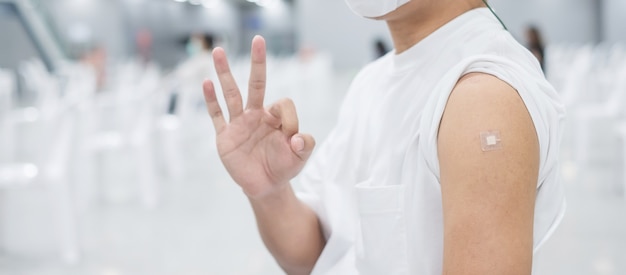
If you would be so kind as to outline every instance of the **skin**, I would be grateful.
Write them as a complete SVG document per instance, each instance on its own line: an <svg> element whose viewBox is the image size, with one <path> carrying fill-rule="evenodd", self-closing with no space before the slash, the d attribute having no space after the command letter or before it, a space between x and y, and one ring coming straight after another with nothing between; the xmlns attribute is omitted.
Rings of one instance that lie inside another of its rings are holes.
<svg viewBox="0 0 626 275"><path fill-rule="evenodd" d="M495 77L483 74L468 74L460 80L450 96L440 127L438 142L444 217L444 274L531 274L532 266L534 208L539 166L539 146L534 126L523 102L514 89ZM503 146L501 150L482 152L479 132L499 129Z"/></svg>
<svg viewBox="0 0 626 275"><path fill-rule="evenodd" d="M263 103L266 84L266 54L265 41L260 37L255 37L252 42L251 67L248 101L244 110L240 92L231 74L224 50L217 47L213 52L215 66L224 94L231 121L226 122L217 100L213 83L208 79L204 84L204 93L207 106L217 133L217 146L220 157L230 175L248 197L254 211L260 233L264 242L282 268L289 274L309 274L322 251L325 243L317 216L310 208L296 198L289 181L299 173L308 159L315 145L315 141L310 135L299 133L297 116L294 104L290 99L284 99L265 108Z"/></svg>
<svg viewBox="0 0 626 275"><path fill-rule="evenodd" d="M472 9L484 6L482 0L412 0L398 9L381 17L371 18L377 20L385 20L389 29L397 54L401 53L413 46L439 28L458 16Z"/></svg>
<svg viewBox="0 0 626 275"><path fill-rule="evenodd" d="M534 204L539 162L539 147L533 123L520 97L514 89L492 75L472 74L460 79L450 97L440 127L438 141L444 216L444 253L443 274L530 274L532 266L532 235ZM313 137L299 132L297 115L293 102L287 98L264 108L266 73L265 41L260 37L254 37L252 44L252 54L248 101L244 109L241 95L230 72L224 49L217 48L212 52L231 120L227 122L217 101L213 81L207 80L204 84L204 93L209 112L217 133L217 146L221 160L233 179L248 197L254 211L263 241L287 274L310 274L325 245L318 218L310 208L296 198L289 181L298 174L308 159L315 145ZM403 52L455 17L471 9L482 6L481 0L414 0L395 11L375 19L387 21L397 53ZM495 129L500 131L504 148L498 151L482 152L479 137L480 132Z"/></svg>

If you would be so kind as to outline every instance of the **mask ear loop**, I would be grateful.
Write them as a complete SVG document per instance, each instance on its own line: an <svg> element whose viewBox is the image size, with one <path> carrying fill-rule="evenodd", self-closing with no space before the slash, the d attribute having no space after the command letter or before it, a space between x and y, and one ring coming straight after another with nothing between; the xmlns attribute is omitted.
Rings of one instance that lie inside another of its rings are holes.
<svg viewBox="0 0 626 275"><path fill-rule="evenodd" d="M483 2L488 8L491 12L498 20L504 28L504 29L508 31L508 29L501 19L500 18L491 7L487 2L486 0L483 0Z"/></svg>

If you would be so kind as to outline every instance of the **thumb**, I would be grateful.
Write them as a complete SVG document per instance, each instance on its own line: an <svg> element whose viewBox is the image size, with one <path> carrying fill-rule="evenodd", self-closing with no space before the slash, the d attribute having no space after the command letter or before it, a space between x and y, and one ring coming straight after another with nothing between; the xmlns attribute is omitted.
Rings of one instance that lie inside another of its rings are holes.
<svg viewBox="0 0 626 275"><path fill-rule="evenodd" d="M290 141L292 150L301 160L305 161L309 158L315 146L315 142L314 138L310 135L306 134L296 134L291 137Z"/></svg>

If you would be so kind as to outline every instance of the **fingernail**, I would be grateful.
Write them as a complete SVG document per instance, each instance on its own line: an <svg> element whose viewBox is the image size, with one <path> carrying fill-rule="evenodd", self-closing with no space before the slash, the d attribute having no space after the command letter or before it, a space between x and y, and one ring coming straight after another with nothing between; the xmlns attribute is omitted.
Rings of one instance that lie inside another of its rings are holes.
<svg viewBox="0 0 626 275"><path fill-rule="evenodd" d="M304 150L304 141L302 137L297 136L292 138L292 145L294 148L296 152L300 152Z"/></svg>

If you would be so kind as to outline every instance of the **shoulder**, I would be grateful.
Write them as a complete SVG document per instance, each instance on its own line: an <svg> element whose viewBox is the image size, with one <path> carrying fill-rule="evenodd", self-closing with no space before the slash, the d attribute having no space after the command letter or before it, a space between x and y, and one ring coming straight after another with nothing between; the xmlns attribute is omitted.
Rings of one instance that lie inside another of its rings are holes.
<svg viewBox="0 0 626 275"><path fill-rule="evenodd" d="M479 73L472 73L461 78L449 97L440 125L437 141L437 150L439 161L442 185L460 181L488 184L483 177L487 176L496 181L505 181L509 180L519 182L522 178L531 187L536 186L540 159L539 142L533 121L523 101L515 89L503 81L491 75ZM495 135L498 150L489 150L489 135Z"/></svg>
<svg viewBox="0 0 626 275"><path fill-rule="evenodd" d="M440 126L438 141L441 186L444 214L444 270L451 273L462 272L481 274L518 274L529 272L532 260L533 236L533 215L539 165L539 146L532 120L522 100L516 90L505 82L489 74L474 73L461 77L450 96ZM473 244L469 249L467 243Z"/></svg>
<svg viewBox="0 0 626 275"><path fill-rule="evenodd" d="M450 143L464 143L478 141L481 132L497 130L512 136L502 141L507 143L519 139L537 140L533 122L524 102L516 90L507 83L492 75L481 73L471 73L462 77L457 83L448 99L440 125L439 142Z"/></svg>
<svg viewBox="0 0 626 275"><path fill-rule="evenodd" d="M468 111L472 111L477 115L492 115L498 113L501 115L492 119L503 119L502 115L511 115L515 114L522 115L528 113L522 100L517 90L506 82L493 75L482 73L470 73L461 77L456 84L449 97L446 107L446 112L461 108Z"/></svg>

